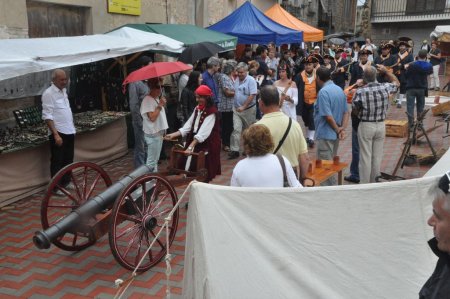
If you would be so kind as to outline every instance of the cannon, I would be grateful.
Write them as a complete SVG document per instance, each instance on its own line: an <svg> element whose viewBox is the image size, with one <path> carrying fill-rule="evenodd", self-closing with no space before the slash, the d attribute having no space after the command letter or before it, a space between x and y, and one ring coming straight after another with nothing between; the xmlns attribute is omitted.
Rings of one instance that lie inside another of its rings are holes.
<svg viewBox="0 0 450 299"><path fill-rule="evenodd" d="M36 247L40 249L48 249L52 244L64 250L71 251L77 251L82 250L94 244L100 238L108 233L110 246L113 256L120 265L129 270L135 270L145 252L149 249L148 254L137 269L138 273L148 270L160 261L166 253L166 238L169 238L169 247L175 237L179 218L179 210L176 209L169 224L168 237L165 231L159 236L153 246L149 248L159 229L163 224L166 217L178 202L178 197L174 187L186 185L192 180L205 181L207 177L207 171L204 166L205 152L196 153L196 172L179 169L177 163L180 156L185 154L183 150L172 149L169 164L166 170L158 173L150 173L150 169L145 165L140 167L113 184L107 173L97 164L89 162L76 162L65 167L56 174L49 184L44 198L41 203L41 222L43 230L35 233L33 240ZM63 180L70 181L69 185L62 185Z"/></svg>

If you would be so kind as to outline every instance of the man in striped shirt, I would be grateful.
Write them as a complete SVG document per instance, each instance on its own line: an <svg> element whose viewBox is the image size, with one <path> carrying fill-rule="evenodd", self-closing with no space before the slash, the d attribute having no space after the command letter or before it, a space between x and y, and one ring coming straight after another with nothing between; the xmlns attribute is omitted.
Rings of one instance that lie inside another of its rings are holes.
<svg viewBox="0 0 450 299"><path fill-rule="evenodd" d="M360 182L363 183L375 182L375 178L380 175L380 169L383 153L383 148L385 136L385 124L384 122L389 104L389 95L396 92L400 84L397 78L382 65L378 65L376 70L373 66L365 68L363 76L363 80L366 85L358 89L355 94L353 101L353 108L352 113L357 113L360 120L358 131L358 140L360 148L360 160L359 164ZM379 75L386 79L387 83L378 83L376 80L377 74L377 70Z"/></svg>

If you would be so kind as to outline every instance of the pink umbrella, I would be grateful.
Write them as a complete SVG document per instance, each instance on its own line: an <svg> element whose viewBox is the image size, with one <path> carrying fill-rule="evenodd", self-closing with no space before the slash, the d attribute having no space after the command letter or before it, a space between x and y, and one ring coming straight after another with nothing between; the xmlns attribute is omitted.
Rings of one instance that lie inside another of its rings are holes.
<svg viewBox="0 0 450 299"><path fill-rule="evenodd" d="M177 61L178 62L156 62L149 65L141 68L129 74L125 79L122 84L124 86L129 83L163 76L180 72L192 69L192 67L185 64L181 62Z"/></svg>

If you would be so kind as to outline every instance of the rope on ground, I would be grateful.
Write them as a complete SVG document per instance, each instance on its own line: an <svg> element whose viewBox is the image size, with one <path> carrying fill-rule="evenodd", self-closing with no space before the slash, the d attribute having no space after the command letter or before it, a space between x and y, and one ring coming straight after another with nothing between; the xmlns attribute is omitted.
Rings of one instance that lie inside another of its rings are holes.
<svg viewBox="0 0 450 299"><path fill-rule="evenodd" d="M172 219L173 215L178 208L181 202L193 183L197 182L196 180L192 180L188 185L183 193L165 219L164 223L154 238L150 245L134 270L127 279L123 280L119 278L115 280L115 286L119 288L114 298L115 299L121 299L126 292L129 287L137 276L137 270L140 266L144 260L154 244L161 234L164 229L166 229L166 246L167 250L165 258L166 266L166 298L170 299L171 295L169 282L171 273L171 264L172 256L169 250L170 245L169 234L169 223ZM126 282L126 286L122 285Z"/></svg>

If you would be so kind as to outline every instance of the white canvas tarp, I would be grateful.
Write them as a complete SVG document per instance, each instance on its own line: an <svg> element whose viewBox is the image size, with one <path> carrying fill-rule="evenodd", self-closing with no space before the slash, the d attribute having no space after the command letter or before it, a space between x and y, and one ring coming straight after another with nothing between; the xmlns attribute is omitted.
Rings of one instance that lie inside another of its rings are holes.
<svg viewBox="0 0 450 299"><path fill-rule="evenodd" d="M192 186L189 204L183 290L183 298L247 298L334 298L356 299L367 298L418 298L418 292L434 268L436 259L426 243L432 236L432 229L426 223L431 211L431 199L426 195L434 177L379 184L292 189L236 188L196 183Z"/></svg>
<svg viewBox="0 0 450 299"><path fill-rule="evenodd" d="M68 37L34 38L30 39L6 39L0 40L0 81L7 79L31 73L59 68L102 60L148 50L163 51L179 53L184 49L184 45L180 42L159 34L141 32L137 30L129 28L125 34L118 30L115 34L102 34L82 36ZM133 39L131 30L137 31L137 37Z"/></svg>
<svg viewBox="0 0 450 299"><path fill-rule="evenodd" d="M428 170L424 177L435 176L441 176L445 173L449 171L450 171L450 149L447 149L446 153L434 164L432 168Z"/></svg>

